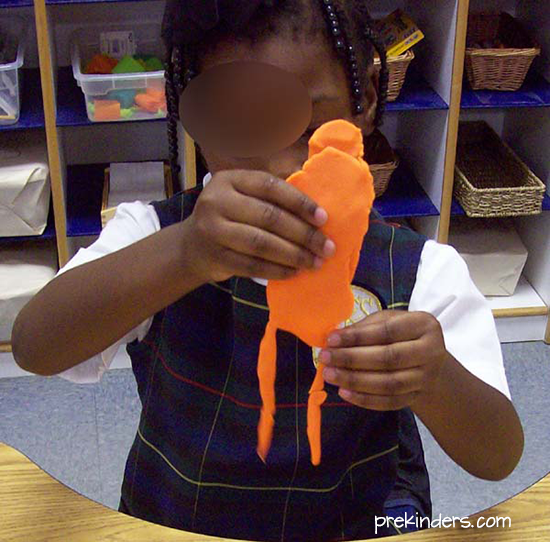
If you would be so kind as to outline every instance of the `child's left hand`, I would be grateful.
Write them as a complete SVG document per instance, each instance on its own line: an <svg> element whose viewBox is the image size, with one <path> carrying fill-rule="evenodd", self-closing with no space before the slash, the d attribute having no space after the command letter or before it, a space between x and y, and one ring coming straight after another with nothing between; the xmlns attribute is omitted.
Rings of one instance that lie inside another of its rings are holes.
<svg viewBox="0 0 550 542"><path fill-rule="evenodd" d="M325 365L324 376L327 383L340 387L339 395L345 400L360 407L378 411L398 410L409 406L414 408L414 404L424 399L428 401L432 390L436 387L441 367L449 355L446 350L440 324L431 314L422 312L383 311L374 314L351 326L334 332L329 337L329 347L321 352L320 361Z"/></svg>

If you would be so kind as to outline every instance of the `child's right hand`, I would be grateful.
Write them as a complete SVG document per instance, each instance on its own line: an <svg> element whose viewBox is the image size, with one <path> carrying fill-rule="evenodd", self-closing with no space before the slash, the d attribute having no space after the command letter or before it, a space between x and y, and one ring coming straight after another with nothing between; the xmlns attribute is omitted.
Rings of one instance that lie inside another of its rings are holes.
<svg viewBox="0 0 550 542"><path fill-rule="evenodd" d="M320 267L324 258L332 256L336 247L319 229L328 219L327 212L294 187L284 181L264 172L240 170L228 170L215 174L198 199L194 211L186 223L190 227L189 244L193 251L192 256L194 272L207 281L221 282L233 276L254 277L269 279L284 279L292 276L302 269Z"/></svg>

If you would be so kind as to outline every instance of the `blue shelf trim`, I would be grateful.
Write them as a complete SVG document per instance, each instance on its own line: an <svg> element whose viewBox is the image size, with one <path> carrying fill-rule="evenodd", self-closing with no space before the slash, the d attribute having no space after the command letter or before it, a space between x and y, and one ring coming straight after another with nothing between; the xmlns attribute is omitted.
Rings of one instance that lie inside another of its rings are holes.
<svg viewBox="0 0 550 542"><path fill-rule="evenodd" d="M58 95L57 126L63 127L72 126L90 126L103 123L91 122L88 117L86 110L84 94L73 75L72 67L61 67L58 72ZM161 119L142 120L130 121L133 122L166 122L166 119L160 118ZM113 122L107 122L107 124L117 124Z"/></svg>
<svg viewBox="0 0 550 542"><path fill-rule="evenodd" d="M550 83L536 72L531 71L520 90L513 92L484 90L474 91L465 82L462 98L462 109L514 108L531 107L546 107L550 106Z"/></svg>
<svg viewBox="0 0 550 542"><path fill-rule="evenodd" d="M44 128L45 124L40 76L39 69L24 69L19 71L20 80L21 102L21 107L20 118L17 124L7 125L0 125L0 131L10 131L24 129Z"/></svg>
<svg viewBox="0 0 550 542"><path fill-rule="evenodd" d="M92 124L88 119L85 106L84 94L78 85L73 75L71 67L63 67L58 70L57 123L58 126L79 126Z"/></svg>
<svg viewBox="0 0 550 542"><path fill-rule="evenodd" d="M423 77L414 68L410 68L408 72L401 92L397 100L393 102L388 102L386 108L387 112L404 111L433 110L448 110L449 106L429 85Z"/></svg>
<svg viewBox="0 0 550 542"><path fill-rule="evenodd" d="M466 214L463 208L456 198L454 196L452 200L451 211L451 216L466 216Z"/></svg>
<svg viewBox="0 0 550 542"><path fill-rule="evenodd" d="M0 0L0 9L3 8L16 8L33 6L33 0Z"/></svg>
<svg viewBox="0 0 550 542"><path fill-rule="evenodd" d="M546 211L550 211L550 196L547 191L544 196L543 205L543 212Z"/></svg>
<svg viewBox="0 0 550 542"><path fill-rule="evenodd" d="M407 166L402 162L391 178L387 191L379 198L375 202L374 206L384 218L422 217L431 216L438 216L439 212Z"/></svg>
<svg viewBox="0 0 550 542"><path fill-rule="evenodd" d="M146 0L46 0L46 5L81 4L103 3L126 2L131 2L148 1Z"/></svg>
<svg viewBox="0 0 550 542"><path fill-rule="evenodd" d="M42 235L38 236L29 236L7 237L0 237L0 246L4 244L15 243L19 243L26 240L39 240L54 239L56 236L53 207L53 202L50 198L50 204L47 223L45 230Z"/></svg>

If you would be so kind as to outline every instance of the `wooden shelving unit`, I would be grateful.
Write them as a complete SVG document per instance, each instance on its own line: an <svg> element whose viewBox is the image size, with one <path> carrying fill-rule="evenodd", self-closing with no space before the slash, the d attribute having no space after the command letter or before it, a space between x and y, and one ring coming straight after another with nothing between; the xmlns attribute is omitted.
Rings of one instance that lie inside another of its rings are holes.
<svg viewBox="0 0 550 542"><path fill-rule="evenodd" d="M399 7L410 13L426 34L426 39L415 48L416 57L402 93L396 102L389 104L383 131L400 155L402 162L386 194L376 204L382 214L390 219L411 218L422 231L442 242L447 242L453 217L465 213L452 196L459 119L464 118L487 118L543 180L550 179L550 159L546 149L550 144L550 36L550 8L546 3L505 0L440 0L437 4L407 0L373 0L368 3L374 16L382 16ZM73 78L68 57L68 36L73 29L93 21L137 20L143 18L160 22L164 3L160 1L95 1L53 0L0 0L0 10L31 13L35 20L37 44L29 44L39 59L39 68L25 70L22 117L18 125L1 129L1 137L9 136L10 130L43 129L47 135L53 199L50 221L44 237L56 237L60 265L64 265L76 250L79 240L98 235L100 231L99 204L105 163L121 160L167 159L167 147L164 120L126 123L91 123L87 117L82 93ZM542 57L522 89L514 93L472 92L463 82L465 45L469 9L496 8L514 12L535 34L543 49ZM505 336L514 340L550 340L548 309L550 300L550 201L547 195L543 215L517 220L518 230L531 255L518 294L509 298L491 301L499 327L506 329ZM194 185L195 157L191 140L182 138L186 186ZM537 111L539 141L529 147L523 146L517 132L527 134L533 111ZM534 333L522 335L524 328L534 328ZM18 241L0 237L0 244ZM10 346L0 344L0 351Z"/></svg>

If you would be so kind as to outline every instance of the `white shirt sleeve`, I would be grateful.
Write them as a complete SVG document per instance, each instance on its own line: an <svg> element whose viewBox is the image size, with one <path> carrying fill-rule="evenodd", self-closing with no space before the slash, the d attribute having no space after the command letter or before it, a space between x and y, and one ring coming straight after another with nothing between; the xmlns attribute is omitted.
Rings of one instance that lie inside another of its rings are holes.
<svg viewBox="0 0 550 542"><path fill-rule="evenodd" d="M160 231L160 224L157 213L152 205L136 201L132 203L123 203L118 206L115 216L109 221L97 240L89 248L82 249L57 273L59 275L78 266L92 261L122 249L150 235ZM107 349L93 357L57 375L63 378L78 384L99 382L102 376L109 368L120 346L127 344L137 339L141 341L147 334L152 323L153 317L151 317Z"/></svg>
<svg viewBox="0 0 550 542"><path fill-rule="evenodd" d="M511 398L504 367L501 348L493 315L485 298L474 285L465 262L453 247L439 244L434 241L428 241L424 246L415 284L410 301L409 311L425 311L436 317L442 328L447 351L471 373L484 382Z"/></svg>

